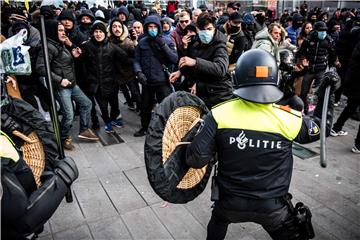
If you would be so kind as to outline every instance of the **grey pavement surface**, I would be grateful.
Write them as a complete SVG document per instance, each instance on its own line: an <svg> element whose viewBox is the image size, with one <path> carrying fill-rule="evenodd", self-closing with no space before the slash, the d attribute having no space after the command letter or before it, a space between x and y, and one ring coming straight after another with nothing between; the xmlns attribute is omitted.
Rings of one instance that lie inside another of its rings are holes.
<svg viewBox="0 0 360 240"><path fill-rule="evenodd" d="M65 153L75 159L80 172L79 178L72 186L74 201L67 204L65 199L50 220L46 223L44 232L40 236L40 240L51 239L57 240L64 239L69 240L92 239L206 239L206 227L211 215L210 183L200 196L191 202L182 205L166 204L156 195L148 182L143 157L143 151L144 137L134 139L132 135L139 126L139 117L133 112L129 111L125 105L121 103L120 107L126 127L116 130L124 141L124 143L103 147L100 142L94 143L81 142L76 140L78 124L74 124L73 134L75 141L76 150ZM349 119L344 129L350 132L348 136L328 137L328 168L320 168L318 155L312 158L303 160L295 156L291 187L290 192L294 195L295 201L302 201L310 207L313 214L313 222L317 239L332 239L351 240L360 239L360 156L350 152L359 123ZM240 239L244 240L263 239L271 239L259 225L252 223L230 224L226 239ZM305 146L319 154L319 141ZM342 101L342 106L337 108L337 116L344 105Z"/></svg>

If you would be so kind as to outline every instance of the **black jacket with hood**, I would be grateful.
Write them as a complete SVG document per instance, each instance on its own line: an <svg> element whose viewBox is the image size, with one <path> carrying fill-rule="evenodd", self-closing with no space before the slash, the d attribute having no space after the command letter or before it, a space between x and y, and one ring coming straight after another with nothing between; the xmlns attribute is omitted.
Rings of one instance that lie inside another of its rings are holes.
<svg viewBox="0 0 360 240"><path fill-rule="evenodd" d="M74 71L74 63L73 58L70 52L66 48L64 44L59 40L58 35L58 28L59 22L55 20L46 20L45 22L46 38L47 36L49 58L52 81L55 83L53 87L63 88L60 84L62 79L67 79L72 83L69 85L65 88L73 88L76 84L76 79ZM37 58L36 65L36 70L40 76L46 76L46 72L45 68L43 52L44 51L40 50Z"/></svg>
<svg viewBox="0 0 360 240"><path fill-rule="evenodd" d="M90 93L95 94L99 89L102 94L106 96L117 93L118 89L118 85L115 80L115 72L116 63L118 62L132 64L132 59L128 57L125 51L109 41L109 40L106 36L106 31L104 26L98 28L99 24L104 24L99 22L93 25L92 30L92 34L95 29L101 29L105 34L105 38L101 43L95 40L94 36L91 36L91 39L83 44L81 47L82 51L81 57L83 61L84 67L84 75L86 82L85 86Z"/></svg>
<svg viewBox="0 0 360 240"><path fill-rule="evenodd" d="M211 107L219 103L232 98L232 86L231 77L228 71L229 60L227 52L225 35L218 30L216 30L213 38L209 44L204 44L197 38L195 43L188 49L188 57L196 59L196 67L184 67L180 69L181 73L188 77L197 84L196 87L196 94L205 102L208 107Z"/></svg>
<svg viewBox="0 0 360 240"><path fill-rule="evenodd" d="M335 66L336 57L335 47L334 42L328 34L324 40L319 40L317 36L317 31L312 31L302 44L297 54L297 57L305 56L309 61L309 70L312 72L318 72L326 70L327 66Z"/></svg>
<svg viewBox="0 0 360 240"><path fill-rule="evenodd" d="M162 37L162 29L160 22L160 18L157 15L147 16L144 26L144 31L145 35L139 42L135 50L134 69L134 73L143 72L147 79L147 84L153 86L165 84L169 83L168 77L164 71L163 65L168 66L172 64L176 64L178 60L178 56L173 43L169 38ZM158 37L161 37L165 43L163 46L159 46L154 40L155 39L148 34L147 26L151 23L155 23L158 27Z"/></svg>

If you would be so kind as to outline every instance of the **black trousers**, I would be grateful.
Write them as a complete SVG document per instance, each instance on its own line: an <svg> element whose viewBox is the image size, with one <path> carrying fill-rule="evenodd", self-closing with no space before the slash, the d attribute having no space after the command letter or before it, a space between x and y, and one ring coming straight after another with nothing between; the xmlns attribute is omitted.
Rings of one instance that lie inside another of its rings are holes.
<svg viewBox="0 0 360 240"><path fill-rule="evenodd" d="M301 89L300 97L302 100L304 104L304 113L307 114L308 112L308 105L307 96L310 90L313 80L315 80L315 83L318 87L323 76L325 72L326 71L321 71L319 72L312 73L310 72L306 74L305 74L302 82Z"/></svg>
<svg viewBox="0 0 360 240"><path fill-rule="evenodd" d="M280 240L288 240L293 233L287 228L283 227L284 222L291 218L291 215L286 204L281 202L272 204L274 206L268 207L261 207L261 200L249 200L244 202L243 199L235 198L225 198L218 201L215 204L210 221L207 227L207 240L221 240L225 238L228 226L230 223L253 222L261 225L273 239Z"/></svg>
<svg viewBox="0 0 360 240"><path fill-rule="evenodd" d="M114 120L116 120L120 113L119 106L118 95L118 91L114 91L113 93L109 94L103 94L99 88L95 95L95 98L98 104L101 111L102 117L105 124L107 124ZM110 105L110 113L109 115L108 105Z"/></svg>
<svg viewBox="0 0 360 240"><path fill-rule="evenodd" d="M357 108L360 104L360 100L351 98L348 98L346 107L344 108L336 122L333 126L334 131L336 131L336 132L341 130L345 123L356 110ZM355 144L358 146L360 146L360 124L359 127L356 139L355 140Z"/></svg>
<svg viewBox="0 0 360 240"><path fill-rule="evenodd" d="M172 93L172 90L169 84L165 84L163 85L155 86L151 86L147 85L142 87L142 92L141 117L141 122L142 128L147 129L151 119L151 114L154 104L154 100L156 96L156 101L159 103L166 97Z"/></svg>
<svg viewBox="0 0 360 240"><path fill-rule="evenodd" d="M137 81L135 80L134 80L121 85L120 84L120 88L129 106L133 106L134 101L136 104L136 106L139 110L141 107L141 98L139 86ZM131 95L129 94L131 93ZM130 93L129 92L130 90Z"/></svg>

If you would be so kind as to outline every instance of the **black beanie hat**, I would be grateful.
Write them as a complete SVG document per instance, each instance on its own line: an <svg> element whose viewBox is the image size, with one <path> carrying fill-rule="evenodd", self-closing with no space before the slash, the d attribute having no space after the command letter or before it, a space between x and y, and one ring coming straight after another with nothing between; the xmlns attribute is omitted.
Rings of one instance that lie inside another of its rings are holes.
<svg viewBox="0 0 360 240"><path fill-rule="evenodd" d="M229 17L229 20L236 21L241 21L242 20L241 15L237 12L232 13Z"/></svg>
<svg viewBox="0 0 360 240"><path fill-rule="evenodd" d="M59 21L64 20L70 20L75 23L75 16L72 10L68 9L66 9L62 11L58 17L58 19Z"/></svg>
<svg viewBox="0 0 360 240"><path fill-rule="evenodd" d="M105 33L105 36L107 32L106 30L106 26L101 22L95 22L92 26L91 31L91 35L93 34L95 30L100 30Z"/></svg>

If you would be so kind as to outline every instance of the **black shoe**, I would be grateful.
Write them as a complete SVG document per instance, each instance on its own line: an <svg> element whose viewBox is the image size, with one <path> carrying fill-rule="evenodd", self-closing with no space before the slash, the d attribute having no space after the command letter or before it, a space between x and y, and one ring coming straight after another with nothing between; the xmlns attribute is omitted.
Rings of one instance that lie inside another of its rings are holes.
<svg viewBox="0 0 360 240"><path fill-rule="evenodd" d="M147 134L147 130L143 128L141 128L141 129L136 132L135 132L133 136L136 137L141 137L146 135Z"/></svg>

